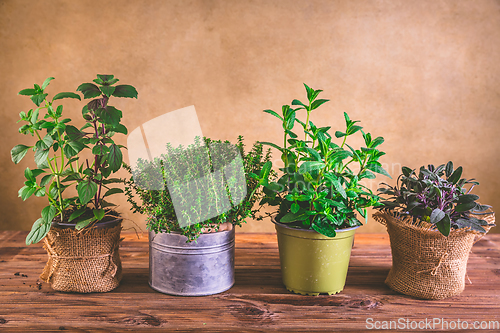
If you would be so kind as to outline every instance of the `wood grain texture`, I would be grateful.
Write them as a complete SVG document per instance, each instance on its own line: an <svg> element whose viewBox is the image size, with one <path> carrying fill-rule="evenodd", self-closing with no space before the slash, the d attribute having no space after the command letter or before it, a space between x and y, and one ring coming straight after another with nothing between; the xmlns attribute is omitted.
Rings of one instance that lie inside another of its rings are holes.
<svg viewBox="0 0 500 333"><path fill-rule="evenodd" d="M126 233L120 249L124 275L121 285L112 292L100 294L73 294L56 292L38 278L48 257L40 245L26 247L23 242L27 232L15 231L0 232L0 332L25 332L29 330L40 332L65 330L79 332L138 331L147 330L196 332L201 331L257 331L301 332L310 331L367 331L367 318L382 321L397 321L400 317L412 321L439 318L449 321L458 320L472 322L476 320L500 321L500 235L488 235L475 245L469 260L468 275L471 281L461 295L444 300L434 301L417 300L392 291L383 282L392 264L388 236L379 234L356 234L345 290L341 294L329 296L302 296L289 293L282 285L276 236L272 234L238 234L236 242L236 283L229 291L216 295L204 297L175 297L153 291L148 285L148 237L137 238L134 233Z"/></svg>

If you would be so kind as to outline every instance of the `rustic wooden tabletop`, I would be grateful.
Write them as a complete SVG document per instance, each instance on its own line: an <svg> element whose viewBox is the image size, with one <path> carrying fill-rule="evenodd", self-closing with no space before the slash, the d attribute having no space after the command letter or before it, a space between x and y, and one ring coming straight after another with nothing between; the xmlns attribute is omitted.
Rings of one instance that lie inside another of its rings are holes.
<svg viewBox="0 0 500 333"><path fill-rule="evenodd" d="M120 250L123 266L123 279L120 286L112 292L99 294L73 294L56 292L38 278L48 257L40 244L28 247L23 244L27 232L5 231L0 233L0 331L63 331L139 331L143 330L176 331L269 331L292 332L319 331L371 331L391 324L403 331L414 331L419 328L433 331L448 327L453 330L487 328L499 331L500 313L500 235L487 235L473 247L468 266L468 276L472 284L467 282L465 291L459 296L437 301L419 300L393 292L383 283L391 266L391 256L388 236L383 234L356 234L345 290L341 294L329 296L303 296L289 293L282 285L276 236L272 234L236 234L236 284L228 291L217 295L202 297L175 297L155 292L148 285L148 242L146 234L139 239L134 233L125 233Z"/></svg>

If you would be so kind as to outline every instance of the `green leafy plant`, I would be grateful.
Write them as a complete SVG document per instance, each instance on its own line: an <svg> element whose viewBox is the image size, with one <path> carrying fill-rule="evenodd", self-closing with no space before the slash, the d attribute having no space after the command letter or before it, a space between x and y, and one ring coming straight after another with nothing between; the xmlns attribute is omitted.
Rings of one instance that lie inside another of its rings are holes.
<svg viewBox="0 0 500 333"><path fill-rule="evenodd" d="M107 216L117 215L108 207L115 206L103 199L109 195L124 192L120 189L112 187L112 183L121 183L121 179L109 178L111 174L119 170L122 164L122 145L115 144L112 138L116 133L127 134L127 129L121 122L122 112L107 103L111 97L120 97L137 98L137 90L131 85L114 85L119 81L112 75L98 75L93 83L83 83L77 89L85 99L94 98L82 108L82 113L85 123L80 129L71 124L71 118L63 118L63 106L58 104L61 99L70 98L81 100L80 94L70 92L61 92L48 99L47 87L54 78L50 77L44 81L42 85L35 84L33 88L20 90L19 94L29 96L36 108L20 113L20 119L24 124L18 129L21 134L34 136L37 140L33 146L21 144L15 146L11 151L12 162L18 164L31 149L34 153L35 169L27 168L24 173L26 178L25 185L19 191L19 196L24 200L33 195L40 197L46 196L50 204L42 209L41 217L35 221L31 230L26 239L26 244L36 243L43 239L50 229L53 221L74 223L77 231L102 220ZM75 188L79 196L65 197L64 192L71 187ZM93 157L84 160L79 158L88 151Z"/></svg>
<svg viewBox="0 0 500 333"><path fill-rule="evenodd" d="M222 223L228 222L239 226L249 216L255 217L258 210L253 208L256 201L263 197L260 187L271 173L270 151L265 153L261 145L256 143L248 153L245 152L243 137L239 136L236 145L231 145L228 141L212 140L205 137L203 143L198 136L193 144L187 147L180 146L175 148L167 144L165 154L150 161L140 159L134 169L126 166L132 176L126 183L125 192L133 211L147 215L147 229L156 232L178 232L187 237L189 242L196 240L202 232L217 231ZM243 169L234 168L227 170L227 164L239 155L242 159ZM233 201L233 206L221 207L222 203L219 199L227 194ZM220 171L224 168L225 181L216 177L216 171ZM178 198L177 203L182 202L187 204L182 207L174 207L174 198ZM237 179L245 179L245 184L240 183ZM184 224L179 221L184 220L190 222ZM176 215L176 208L180 215ZM183 185L189 182L190 186Z"/></svg>
<svg viewBox="0 0 500 333"><path fill-rule="evenodd" d="M407 167L402 167L402 173L398 178L395 187L382 183L384 187L379 189L380 193L388 195L388 200L382 202L384 206L378 207L383 210L393 210L405 215L413 216L413 222L417 224L421 221L429 222L445 236L449 235L451 229L468 228L482 233L486 233L485 226L493 226L484 220L476 217L484 214L491 206L478 204L479 196L471 193L472 189L479 183L473 179L462 179L462 167L454 169L452 161L437 167L430 165L426 168L422 165L418 174L413 170ZM467 190L466 185L471 185Z"/></svg>
<svg viewBox="0 0 500 333"><path fill-rule="evenodd" d="M311 112L327 102L327 99L316 99L322 90L315 90L304 84L307 94L307 103L294 99L290 105L283 105L281 115L271 110L264 110L281 121L284 133L282 146L267 142L261 142L280 151L284 167L280 169L282 173L278 181L269 181L264 184L266 195L260 203L278 207L275 221L299 228L312 229L329 237L334 237L337 229L352 227L361 225L356 213L366 219L368 207L380 205L379 197L359 182L363 179L372 179L376 177L374 172L389 176L378 160L385 154L376 148L385 141L382 137L372 138L371 133L365 133L359 125L344 113L346 127L344 131L336 131L334 136L342 141L338 144L334 143L332 137L329 133L331 127L317 127L310 119ZM357 133L362 135L366 146L356 149L347 144L347 138ZM299 120L296 116L299 110L306 110L306 122ZM300 125L304 139L300 139L298 134L293 131L297 123ZM358 167L357 173L350 168L354 165Z"/></svg>

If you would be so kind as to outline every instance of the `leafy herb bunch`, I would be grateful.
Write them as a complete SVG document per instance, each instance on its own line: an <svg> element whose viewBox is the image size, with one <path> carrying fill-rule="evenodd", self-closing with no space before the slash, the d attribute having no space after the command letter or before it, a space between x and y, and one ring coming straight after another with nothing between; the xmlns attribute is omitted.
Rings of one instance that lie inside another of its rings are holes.
<svg viewBox="0 0 500 333"><path fill-rule="evenodd" d="M116 178L109 178L111 174L119 170L122 164L122 145L115 144L112 138L116 133L128 134L126 127L120 123L123 112L108 104L110 97L120 97L137 98L137 90L131 85L114 85L119 81L112 75L97 75L94 83L83 83L77 89L85 99L95 98L83 107L82 112L85 123L80 129L71 124L71 118L63 118L63 106L55 104L66 97L81 100L80 95L72 92L59 93L48 99L47 87L54 78L50 77L44 81L42 85L35 84L33 88L20 90L19 94L29 96L37 108L20 113L20 121L26 123L18 129L21 134L35 136L37 140L34 146L18 144L11 151L12 161L17 164L21 161L30 149L34 151L34 158L37 168L25 170L25 185L19 191L19 196L24 200L33 195L40 197L44 196L48 197L49 205L42 209L41 218L37 219L26 239L26 244L38 243L50 231L52 220L74 223L77 231L114 214L109 207L115 206L103 199L110 195L123 192L120 188L112 188L110 184L123 182ZM79 196L65 197L63 192L74 185ZM79 159L87 151L91 152L92 158L83 160Z"/></svg>
<svg viewBox="0 0 500 333"><path fill-rule="evenodd" d="M382 137L372 138L371 134L363 131L361 126L355 124L360 121L353 121L344 113L346 127L344 131L336 131L334 136L342 141L338 144L334 143L332 137L329 133L331 127L317 127L310 119L311 112L329 100L316 98L322 90L315 90L304 84L307 94L307 103L294 99L290 105L283 105L281 115L271 110L264 110L282 122L284 133L282 146L267 142L262 143L273 147L280 151L284 167L280 169L282 174L277 182L271 181L264 185L265 196L260 203L278 207L276 221L298 228L312 229L329 237L334 237L337 229L352 227L362 225L356 216L357 212L366 220L368 207L380 205L379 197L359 182L363 179L372 179L376 177L373 172L389 176L378 161L385 153L376 148L385 141ZM347 144L347 138L361 132L366 146L356 149ZM299 110L306 110L306 122L299 120L296 115ZM298 134L292 131L297 123L300 127L304 139L300 139ZM350 168L357 165L357 173ZM292 106L298 106L295 110Z"/></svg>
<svg viewBox="0 0 500 333"><path fill-rule="evenodd" d="M140 159L134 168L127 167L132 176L126 183L125 192L134 212L138 212L147 215L147 226L150 231L161 232L179 232L188 238L188 242L196 240L201 233L208 231L218 231L221 224L227 222L240 226L248 216L255 217L257 211L253 208L256 201L263 197L260 186L268 176L271 166L271 151L264 152L262 145L255 143L250 151L246 154L243 137L239 135L236 146L227 141L196 138L195 143L187 147L180 146L175 148L168 144L165 154L150 161ZM229 162L239 158L241 156L243 168ZM222 199L230 196L233 205ZM176 215L176 208L180 215Z"/></svg>
<svg viewBox="0 0 500 333"><path fill-rule="evenodd" d="M385 187L379 189L379 192L389 196L380 208L384 210L394 210L406 215L412 216L414 224L420 221L430 222L445 236L449 235L451 229L469 228L482 233L486 232L484 226L494 226L474 216L489 214L484 212L492 206L482 205L476 202L480 197L470 192L479 183L473 179L467 179L461 178L463 170L461 166L455 170L451 161L446 164L442 164L437 167L429 164L427 168L421 166L418 174L413 170L407 167L402 167L402 173L398 178L395 187L384 183ZM465 188L468 183L470 185L469 189Z"/></svg>

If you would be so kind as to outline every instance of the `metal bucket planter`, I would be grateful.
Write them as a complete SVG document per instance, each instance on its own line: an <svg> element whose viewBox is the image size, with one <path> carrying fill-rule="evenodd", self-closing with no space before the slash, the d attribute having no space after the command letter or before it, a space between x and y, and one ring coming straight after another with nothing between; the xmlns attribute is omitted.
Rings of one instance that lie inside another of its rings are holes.
<svg viewBox="0 0 500 333"><path fill-rule="evenodd" d="M277 233L281 267L283 283L288 290L303 295L335 294L343 290L345 283L355 231L358 227L336 230L337 234L332 238L323 235L313 230L298 229L289 227L275 222Z"/></svg>
<svg viewBox="0 0 500 333"><path fill-rule="evenodd" d="M167 294L185 296L202 296L220 293L230 289L234 283L234 250L235 230L203 234L195 242L186 243L187 237L177 233L149 233L149 256L150 260L149 277L149 285L155 290Z"/></svg>

